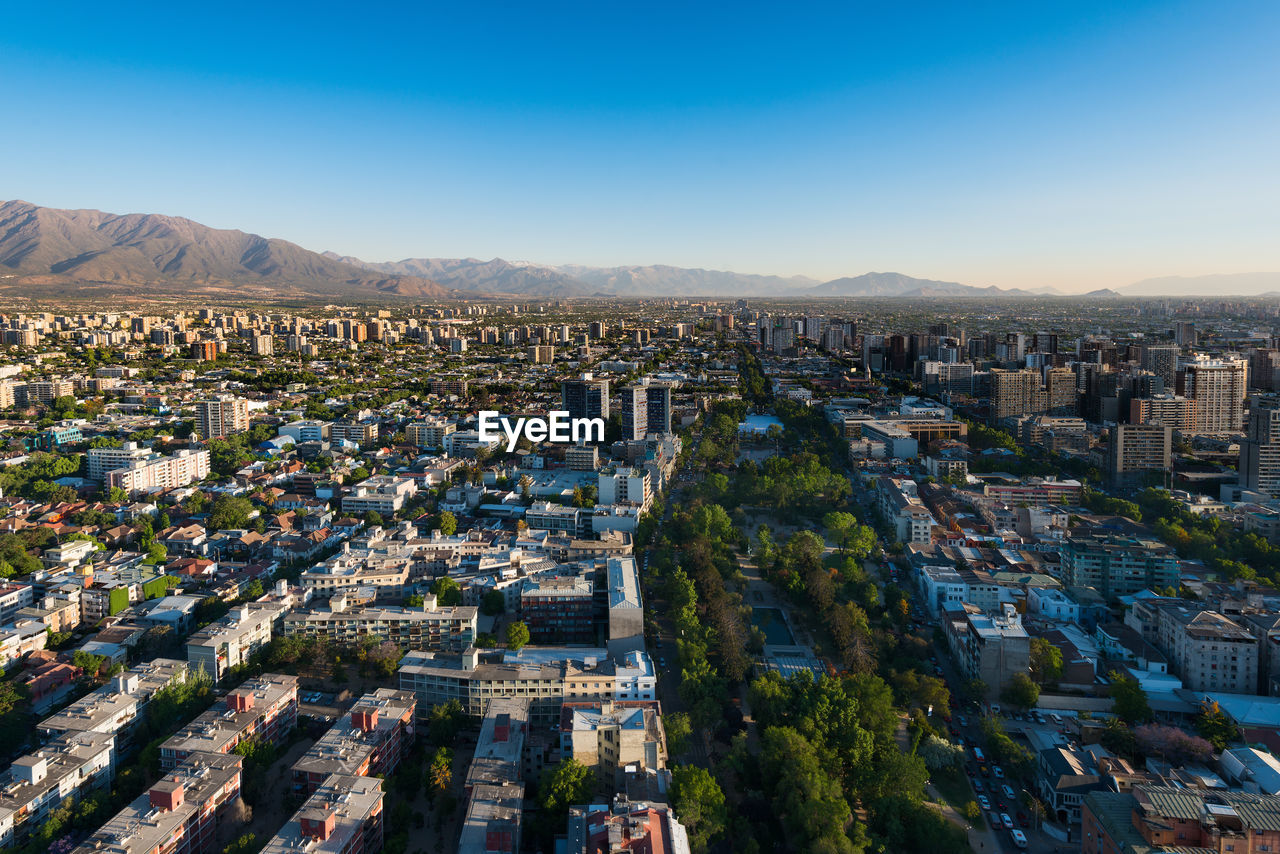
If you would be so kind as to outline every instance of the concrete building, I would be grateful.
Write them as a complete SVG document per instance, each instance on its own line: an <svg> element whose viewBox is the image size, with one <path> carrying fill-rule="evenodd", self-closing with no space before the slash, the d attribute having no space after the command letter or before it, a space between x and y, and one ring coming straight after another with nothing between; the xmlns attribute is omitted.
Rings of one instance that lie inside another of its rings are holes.
<svg viewBox="0 0 1280 854"><path fill-rule="evenodd" d="M87 472L90 479L100 482L105 480L107 472L127 466L131 463L145 460L154 455L154 451L135 442L125 442L121 448L106 447L98 448L90 448L87 452Z"/></svg>
<svg viewBox="0 0 1280 854"><path fill-rule="evenodd" d="M1255 400L1249 411L1247 422L1247 437L1240 445L1240 457L1239 470L1241 488L1269 494L1280 498L1280 401L1270 398L1265 400Z"/></svg>
<svg viewBox="0 0 1280 854"><path fill-rule="evenodd" d="M616 659L627 652L644 650L644 623L643 604L637 562L633 556L607 558L606 575L609 599L608 608L608 638L607 647L611 656Z"/></svg>
<svg viewBox="0 0 1280 854"><path fill-rule="evenodd" d="M116 675L108 682L56 714L44 719L38 726L39 735L46 739L77 733L98 733L114 736L117 755L128 755L134 746L132 740L138 725L145 720L147 707L155 693L171 684L185 682L190 672L186 662L168 659L156 659Z"/></svg>
<svg viewBox="0 0 1280 854"><path fill-rule="evenodd" d="M386 688L380 688L361 697L352 708L348 716L340 718L292 767L293 791L314 794L334 774L365 777L388 776L394 773L411 746L416 734L415 716L417 701L412 693Z"/></svg>
<svg viewBox="0 0 1280 854"><path fill-rule="evenodd" d="M607 421L610 414L609 379L595 379L591 373L581 375L580 379L563 381L561 385L561 408L569 413L569 418L601 418Z"/></svg>
<svg viewBox="0 0 1280 854"><path fill-rule="evenodd" d="M1168 426L1151 425L1117 424L1110 429L1110 441L1107 460L1107 474L1113 486L1122 487L1137 487L1145 475L1169 472L1172 464L1173 428Z"/></svg>
<svg viewBox="0 0 1280 854"><path fill-rule="evenodd" d="M1184 432L1195 432L1197 425L1195 401L1182 396L1171 394L1162 394L1149 397L1136 397L1130 400L1129 422L1134 425L1160 425Z"/></svg>
<svg viewBox="0 0 1280 854"><path fill-rule="evenodd" d="M106 472L105 483L108 489L119 488L131 493L146 491L155 491L185 486L208 477L210 470L210 453L203 449L180 449L170 456L153 455L144 459L134 460L121 467Z"/></svg>
<svg viewBox="0 0 1280 854"><path fill-rule="evenodd" d="M599 472L598 478L598 505L633 505L639 508L641 512L646 512L651 505L653 496L652 479L649 470L642 468L621 468Z"/></svg>
<svg viewBox="0 0 1280 854"><path fill-rule="evenodd" d="M1248 362L1243 359L1213 359L1206 357L1197 357L1185 364L1180 376L1179 392L1195 402L1196 420L1196 433L1219 433L1238 432L1244 429L1245 400L1247 396Z"/></svg>
<svg viewBox="0 0 1280 854"><path fill-rule="evenodd" d="M197 401L195 405L196 415L196 431L200 437L206 439L221 438L234 433L246 431L249 427L248 404L247 400L224 396L217 398Z"/></svg>
<svg viewBox="0 0 1280 854"><path fill-rule="evenodd" d="M263 854L375 854L382 849L384 833L382 780L375 778L351 775L336 774L325 780L262 850Z"/></svg>
<svg viewBox="0 0 1280 854"><path fill-rule="evenodd" d="M201 666L216 682L220 682L230 669L246 663L251 655L270 642L275 627L283 614L288 610L287 606L273 603L253 603L234 608L229 614L191 635L186 646L189 665L194 669Z"/></svg>
<svg viewBox="0 0 1280 854"><path fill-rule="evenodd" d="M1179 599L1137 599L1125 616L1125 623L1167 656L1173 673L1181 678L1186 688L1196 691L1253 694L1258 689L1259 640L1252 632L1224 615L1204 608L1197 603Z"/></svg>
<svg viewBox="0 0 1280 854"><path fill-rule="evenodd" d="M624 796L619 795L611 807L599 804L571 807L569 816L567 837L564 849L566 854L596 854L619 851L648 851L666 854L690 854L691 850L686 830L669 807L645 802L632 803Z"/></svg>
<svg viewBox="0 0 1280 854"><path fill-rule="evenodd" d="M387 519L403 508L406 504L417 492L417 482L411 478L388 475L381 475L367 478L342 497L342 513L359 517L371 511L376 512Z"/></svg>
<svg viewBox="0 0 1280 854"><path fill-rule="evenodd" d="M249 680L227 694L222 705L204 712L160 745L161 768L166 771L175 769L197 753L231 753L240 742L252 738L278 745L285 740L297 722L297 694L298 680L296 676L269 673Z"/></svg>
<svg viewBox="0 0 1280 854"><path fill-rule="evenodd" d="M496 697L487 704L472 761L467 770L464 787L466 802L465 815L456 850L461 854L517 854L521 849L525 786L523 769L530 724L530 700L522 697Z"/></svg>
<svg viewBox="0 0 1280 854"><path fill-rule="evenodd" d="M876 481L876 489L880 511L884 517L894 528L897 539L902 543L927 544L932 541L932 534L936 521L919 497L915 481L903 478L882 477Z"/></svg>
<svg viewBox="0 0 1280 854"><path fill-rule="evenodd" d="M145 793L132 802L73 850L72 854L195 854L212 848L219 820L224 816L225 808L239 799L241 780L241 759L237 756L201 753L193 756L188 762L166 774Z"/></svg>
<svg viewBox="0 0 1280 854"><path fill-rule="evenodd" d="M420 448L436 449L444 447L445 438L457 430L457 423L441 418L435 418L424 421L411 423L406 428L406 438L408 442Z"/></svg>
<svg viewBox="0 0 1280 854"><path fill-rule="evenodd" d="M75 803L83 796L95 791L108 789L114 778L116 767L115 739L111 734L95 732L72 732L56 738L32 753L14 760L0 781L0 847L6 848L21 844L48 819L52 812L68 801Z"/></svg>
<svg viewBox="0 0 1280 854"><path fill-rule="evenodd" d="M1021 622L1021 618L1012 605L1004 605L1000 615L989 615L972 605L962 602L961 607L946 610L943 621L943 627L951 653L966 680L981 679L991 696L997 696L1015 673L1028 673L1030 666L1030 639Z"/></svg>
<svg viewBox="0 0 1280 854"><path fill-rule="evenodd" d="M592 769L602 791L612 792L624 789L627 766L648 771L660 771L666 768L667 756L665 737L657 702L614 703L610 702L564 702L562 709L560 728L560 756L565 759L571 758Z"/></svg>
<svg viewBox="0 0 1280 854"><path fill-rule="evenodd" d="M395 643L403 649L462 650L475 641L478 609L472 606L429 607L391 606L350 607L347 594L338 594L329 599L328 605L308 610L293 610L286 614L280 625L283 634L326 638L338 644L354 646L366 637L375 636ZM435 596L429 604L435 606Z"/></svg>
<svg viewBox="0 0 1280 854"><path fill-rule="evenodd" d="M1086 536L1073 536L1066 539L1061 550L1061 579L1067 587L1092 587L1109 602L1147 589L1161 590L1179 584L1178 560L1175 553L1159 541L1116 535L1099 534Z"/></svg>

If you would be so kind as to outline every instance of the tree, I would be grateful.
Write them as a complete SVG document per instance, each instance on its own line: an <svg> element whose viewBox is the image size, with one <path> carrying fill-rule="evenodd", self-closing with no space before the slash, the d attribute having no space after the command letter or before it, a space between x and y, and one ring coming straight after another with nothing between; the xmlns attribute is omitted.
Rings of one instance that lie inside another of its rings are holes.
<svg viewBox="0 0 1280 854"><path fill-rule="evenodd" d="M936 735L929 735L920 744L917 749L917 755L922 759L929 770L934 771L963 765L964 759L964 748L947 740L941 738Z"/></svg>
<svg viewBox="0 0 1280 854"><path fill-rule="evenodd" d="M455 515L449 511L445 511L439 514L438 523L438 527L442 535L447 536L451 536L455 534L457 530L457 520Z"/></svg>
<svg viewBox="0 0 1280 854"><path fill-rule="evenodd" d="M1042 685L1056 683L1061 677L1063 670L1063 658L1061 650L1045 638L1036 636L1032 638L1030 644L1030 664L1031 676L1037 684Z"/></svg>
<svg viewBox="0 0 1280 854"><path fill-rule="evenodd" d="M1113 712L1127 723L1131 725L1145 722L1152 719L1152 713L1146 693L1136 679L1114 670L1109 675L1111 682L1111 696L1113 700Z"/></svg>
<svg viewBox="0 0 1280 854"><path fill-rule="evenodd" d="M145 562L152 565L156 565L164 563L167 559L167 548L161 544L152 542L147 548L147 556Z"/></svg>
<svg viewBox="0 0 1280 854"><path fill-rule="evenodd" d="M423 595L418 592L407 597L403 600L403 604L405 607L416 608L420 608L424 606L425 599Z"/></svg>
<svg viewBox="0 0 1280 854"><path fill-rule="evenodd" d="M127 491L119 487L112 487L107 494L107 501L113 504L122 505L127 503L129 498Z"/></svg>
<svg viewBox="0 0 1280 854"><path fill-rule="evenodd" d="M384 522L382 515L375 511L371 510L366 512L363 520L365 525L369 527L382 527Z"/></svg>
<svg viewBox="0 0 1280 854"><path fill-rule="evenodd" d="M242 529L246 526L254 509L253 505L247 498L226 494L222 494L215 499L210 513L208 527L215 530Z"/></svg>
<svg viewBox="0 0 1280 854"><path fill-rule="evenodd" d="M481 600L481 612L487 616L497 616L503 614L505 610L506 601L504 593L499 590L493 590L484 594Z"/></svg>
<svg viewBox="0 0 1280 854"><path fill-rule="evenodd" d="M1190 761L1206 761L1212 757L1214 749L1211 743L1205 739L1191 735L1178 727L1155 724L1145 724L1134 729L1133 734L1139 751L1146 755L1152 756L1156 755L1175 764L1183 764Z"/></svg>
<svg viewBox="0 0 1280 854"><path fill-rule="evenodd" d="M538 802L546 828L563 831L570 807L576 804L587 803L596 787L595 775L589 768L571 757L544 771L538 787Z"/></svg>
<svg viewBox="0 0 1280 854"><path fill-rule="evenodd" d="M794 850L824 851L836 854L851 854L855 849L843 830L853 817L839 780L826 771L815 747L797 731L788 727L768 727L763 732L759 754L760 782L769 797Z"/></svg>
<svg viewBox="0 0 1280 854"><path fill-rule="evenodd" d="M462 601L462 590L455 580L447 576L442 576L433 583L432 590L438 600L437 604L442 607L449 607L460 605Z"/></svg>
<svg viewBox="0 0 1280 854"><path fill-rule="evenodd" d="M1010 706L1021 709L1030 709L1036 705L1040 692L1039 686L1026 674L1020 672L1014 674L1001 691L1001 699Z"/></svg>
<svg viewBox="0 0 1280 854"><path fill-rule="evenodd" d="M452 785L453 775L453 751L450 747L440 746L435 751L432 756L427 775L427 787L433 797L447 793Z"/></svg>
<svg viewBox="0 0 1280 854"><path fill-rule="evenodd" d="M1194 725L1199 735L1208 740L1218 752L1225 750L1230 743L1241 738L1240 730L1235 723L1221 708L1217 702L1206 698L1201 705L1200 711L1194 721Z"/></svg>
<svg viewBox="0 0 1280 854"><path fill-rule="evenodd" d="M715 778L706 770L698 766L681 765L672 768L669 795L676 814L687 829L692 850L696 852L704 851L709 843L721 834L725 827L726 818L724 793Z"/></svg>
<svg viewBox="0 0 1280 854"><path fill-rule="evenodd" d="M519 621L508 624L506 631L506 640L508 649L518 652L530 641L530 633L526 623Z"/></svg>
<svg viewBox="0 0 1280 854"><path fill-rule="evenodd" d="M674 757L683 753L687 748L689 739L693 733L688 714L681 712L674 712L663 716L663 724L667 740L669 754Z"/></svg>

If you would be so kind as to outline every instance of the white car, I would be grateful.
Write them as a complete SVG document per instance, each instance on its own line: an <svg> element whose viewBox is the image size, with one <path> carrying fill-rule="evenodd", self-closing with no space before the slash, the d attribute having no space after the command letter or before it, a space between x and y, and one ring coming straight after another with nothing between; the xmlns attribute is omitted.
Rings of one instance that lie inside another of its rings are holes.
<svg viewBox="0 0 1280 854"><path fill-rule="evenodd" d="M1001 822L1006 829L1013 830L1015 829L1014 823L1011 817L1006 813L1001 813L1000 818Z"/></svg>
<svg viewBox="0 0 1280 854"><path fill-rule="evenodd" d="M1011 832L1012 839L1016 847L1020 849L1026 849L1028 844L1026 835L1020 829L1012 829Z"/></svg>
<svg viewBox="0 0 1280 854"><path fill-rule="evenodd" d="M978 795L977 799L980 806L984 811L990 810L990 802L986 795Z"/></svg>

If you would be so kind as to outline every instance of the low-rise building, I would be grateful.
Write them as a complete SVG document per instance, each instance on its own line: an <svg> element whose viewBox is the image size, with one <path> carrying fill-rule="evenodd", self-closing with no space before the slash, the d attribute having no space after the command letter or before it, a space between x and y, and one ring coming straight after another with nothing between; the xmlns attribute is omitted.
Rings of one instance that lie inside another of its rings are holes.
<svg viewBox="0 0 1280 854"><path fill-rule="evenodd" d="M323 637L340 644L356 645L364 638L373 636L396 643L403 649L463 650L476 639L478 608L471 606L437 607L434 595L422 607L402 606L379 606L351 607L347 594L340 594L329 599L328 605L306 610L294 610L285 615L280 629L284 634Z"/></svg>
<svg viewBox="0 0 1280 854"><path fill-rule="evenodd" d="M276 624L287 610L287 606L274 603L249 603L235 608L227 615L193 634L188 640L186 648L189 662L193 668L202 667L216 682L221 680L230 669L246 663L251 655L270 642Z"/></svg>
<svg viewBox="0 0 1280 854"><path fill-rule="evenodd" d="M292 767L293 791L314 794L333 774L364 777L391 776L412 744L416 731L415 713L417 702L413 693L386 688L380 688L361 697L352 708L349 715L338 720Z"/></svg>
<svg viewBox="0 0 1280 854"><path fill-rule="evenodd" d="M589 643L595 640L595 603L594 586L590 577L583 575L544 575L524 580L520 595L520 616L529 629L531 638L538 643Z"/></svg>
<svg viewBox="0 0 1280 854"><path fill-rule="evenodd" d="M1259 852L1280 850L1280 797L1225 790L1140 785L1127 792L1093 791L1084 798L1081 830L1082 854L1138 854L1162 850L1230 852Z"/></svg>
<svg viewBox="0 0 1280 854"><path fill-rule="evenodd" d="M380 779L355 775L335 774L322 783L293 816L262 849L263 854L375 854L382 849L384 832L382 783Z"/></svg>
<svg viewBox="0 0 1280 854"><path fill-rule="evenodd" d="M79 732L96 732L115 736L117 755L128 755L132 746L132 737L138 724L145 719L147 705L156 693L172 684L185 682L190 672L186 662L168 659L155 659L117 675L104 685L39 724L38 730L43 739Z"/></svg>
<svg viewBox="0 0 1280 854"><path fill-rule="evenodd" d="M355 516L362 516L371 511L388 519L401 509L417 493L417 482L411 478L382 475L368 478L355 486L352 491L342 497L342 513Z"/></svg>
<svg viewBox="0 0 1280 854"><path fill-rule="evenodd" d="M564 702L562 709L560 728L560 748L562 758L571 758L592 769L601 788L610 793L624 788L624 773L627 766L648 771L659 771L666 768L667 757L665 737L657 702Z"/></svg>
<svg viewBox="0 0 1280 854"><path fill-rule="evenodd" d="M193 854L212 848L218 823L228 806L239 799L241 784L241 757L212 753L201 753L192 756L188 762L161 777L147 792L133 801L73 850L72 854Z"/></svg>
<svg viewBox="0 0 1280 854"><path fill-rule="evenodd" d="M530 726L530 700L522 697L496 697L487 703L475 750L465 778L466 811L456 850L461 854L515 854L520 851L525 784L523 771L525 748Z"/></svg>
<svg viewBox="0 0 1280 854"><path fill-rule="evenodd" d="M1021 618L1012 605L1005 604L1000 615L987 615L975 606L963 602L961 607L946 610L942 625L952 654L966 680L981 679L992 695L997 695L1015 673L1028 673L1030 666L1030 638L1022 624Z"/></svg>
<svg viewBox="0 0 1280 854"><path fill-rule="evenodd" d="M298 677L284 674L265 674L249 680L226 695L224 706L204 712L160 745L161 769L172 770L196 753L230 753L242 741L254 739L273 744L280 744L296 725Z"/></svg>
<svg viewBox="0 0 1280 854"><path fill-rule="evenodd" d="M115 774L115 739L111 734L96 732L70 732L54 739L34 752L15 760L0 781L0 847L8 847L22 843L48 819L49 815L66 801L76 802L84 795L110 786Z"/></svg>
<svg viewBox="0 0 1280 854"><path fill-rule="evenodd" d="M1061 549L1061 571L1063 584L1068 587L1092 587L1109 602L1147 589L1160 590L1179 585L1178 559L1173 550L1159 541L1113 534L1093 534L1067 537Z"/></svg>

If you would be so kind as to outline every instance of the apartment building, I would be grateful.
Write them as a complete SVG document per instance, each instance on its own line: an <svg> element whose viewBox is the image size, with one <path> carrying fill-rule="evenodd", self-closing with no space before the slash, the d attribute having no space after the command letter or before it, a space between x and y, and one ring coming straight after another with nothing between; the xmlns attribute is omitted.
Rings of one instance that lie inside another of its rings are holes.
<svg viewBox="0 0 1280 854"><path fill-rule="evenodd" d="M951 654L966 680L979 679L985 684L991 696L997 696L1015 673L1028 673L1030 666L1030 638L1022 624L1020 616L1011 604L1004 604L999 614L991 615L968 603L961 603L960 607L946 610L943 619L943 627Z"/></svg>
<svg viewBox="0 0 1280 854"><path fill-rule="evenodd" d="M1112 534L1095 534L1067 537L1061 549L1061 580L1065 586L1092 587L1109 602L1147 589L1161 590L1179 584L1178 562L1176 553L1159 541Z"/></svg>
<svg viewBox="0 0 1280 854"><path fill-rule="evenodd" d="M289 608L285 605L273 603L252 603L234 608L229 614L191 635L186 644L188 661L193 669L202 667L216 682L220 682L229 670L247 662L250 656L270 642L274 630L281 617Z"/></svg>
<svg viewBox="0 0 1280 854"><path fill-rule="evenodd" d="M583 519L590 516L589 512L579 508L544 502L535 502L526 510L525 519L529 529L544 530L554 533L563 533L575 536L583 533Z"/></svg>
<svg viewBox="0 0 1280 854"><path fill-rule="evenodd" d="M73 854L195 854L214 847L217 826L227 807L239 800L242 768L240 757L209 753L194 754L186 763L161 777L151 788L110 819L73 850Z"/></svg>
<svg viewBox="0 0 1280 854"><path fill-rule="evenodd" d="M589 643L595 641L596 631L594 586L591 577L583 575L543 575L523 580L520 596L520 617L529 628L531 639L537 643Z"/></svg>
<svg viewBox="0 0 1280 854"><path fill-rule="evenodd" d="M72 732L57 737L34 752L14 760L0 781L0 848L22 844L46 821L52 812L69 800L73 803L92 792L109 788L116 770L115 738L110 734L97 732Z"/></svg>
<svg viewBox="0 0 1280 854"><path fill-rule="evenodd" d="M521 850L523 806L525 790L523 767L526 741L530 724L530 701L526 698L505 697L492 699L487 704L472 761L468 767L464 783L466 802L465 815L456 850L461 854L515 854Z"/></svg>
<svg viewBox="0 0 1280 854"><path fill-rule="evenodd" d="M1199 356L1184 364L1179 376L1179 392L1194 401L1196 422L1195 433L1221 433L1238 432L1244 429L1245 403L1247 395L1248 361L1244 359L1215 359Z"/></svg>
<svg viewBox="0 0 1280 854"><path fill-rule="evenodd" d="M920 499L915 480L883 477L877 480L876 486L879 508L884 517L894 528L896 538L903 543L930 543L936 521Z"/></svg>
<svg viewBox="0 0 1280 854"><path fill-rule="evenodd" d="M572 649L535 657L528 648L517 655L498 656L491 654L483 657L474 647L459 655L445 655L429 652L414 651L405 656L399 670L400 688L416 693L421 710L456 698L467 714L479 717L492 699L503 697L527 698L531 704L531 715L537 725L548 726L559 722L561 705L564 700L616 700L616 668L604 650ZM639 699L654 699L653 694Z"/></svg>
<svg viewBox="0 0 1280 854"><path fill-rule="evenodd" d="M412 423L406 427L406 438L409 443L421 448L435 449L444 447L445 437L457 431L457 423L442 418Z"/></svg>
<svg viewBox="0 0 1280 854"><path fill-rule="evenodd" d="M283 437L290 437L294 439L295 443L300 444L307 442L324 442L330 439L331 422L316 420L300 420L281 425L278 429L277 435Z"/></svg>
<svg viewBox="0 0 1280 854"><path fill-rule="evenodd" d="M334 775L373 777L392 775L411 746L416 734L415 716L417 701L413 693L387 688L381 688L363 695L352 708L348 716L339 719L292 767L293 791L313 794Z"/></svg>
<svg viewBox="0 0 1280 854"><path fill-rule="evenodd" d="M301 852L335 852L341 854L375 854L382 849L384 832L382 780L376 778L335 773L321 784L290 819L262 849L263 854L297 854Z"/></svg>
<svg viewBox="0 0 1280 854"><path fill-rule="evenodd" d="M100 482L105 480L107 472L125 467L134 462L140 462L153 456L154 452L149 448L141 446L135 442L125 442L121 448L104 447L100 448L90 448L87 452L87 472L90 479Z"/></svg>
<svg viewBox="0 0 1280 854"><path fill-rule="evenodd" d="M114 736L117 755L127 755L132 747L131 741L137 726L145 717L147 706L155 693L171 684L185 682L190 671L186 662L169 659L154 659L115 676L108 682L56 714L45 719L37 726L40 737L47 739L77 733L99 733Z"/></svg>
<svg viewBox="0 0 1280 854"><path fill-rule="evenodd" d="M648 771L658 771L666 768L667 756L665 736L657 702L567 702L562 705L560 728L560 754L563 759L573 758L592 770L602 791L612 792L624 789L627 766Z"/></svg>
<svg viewBox="0 0 1280 854"><path fill-rule="evenodd" d="M647 511L652 503L653 491L651 473L645 468L622 468L614 470L605 470L598 474L598 503L602 505L633 505L638 507L642 513Z"/></svg>
<svg viewBox="0 0 1280 854"><path fill-rule="evenodd" d="M304 611L294 610L284 616L281 626L283 634L322 637L343 645L355 645L367 637L376 637L396 643L403 649L463 650L475 640L477 629L478 608L471 606L436 607L434 595L421 608L408 606L352 607L347 594L339 594L330 598L328 605Z"/></svg>
<svg viewBox="0 0 1280 854"><path fill-rule="evenodd" d="M615 798L611 807L601 804L571 807L569 815L567 838L563 849L566 854L594 854L604 852L643 850L673 854L690 854L691 850L686 829L669 807L645 802L631 802L622 794Z"/></svg>
<svg viewBox="0 0 1280 854"><path fill-rule="evenodd" d="M1224 615L1187 600L1175 599L1135 600L1125 617L1125 623L1167 656L1174 673L1181 678L1185 687L1196 691L1252 694L1258 689L1259 640L1251 631Z"/></svg>
<svg viewBox="0 0 1280 854"><path fill-rule="evenodd" d="M1078 504L1082 497L1083 486L1080 481L1072 479L1061 480L1032 477L1016 483L985 483L983 493L987 497L1012 504L1024 502L1031 504Z"/></svg>
<svg viewBox="0 0 1280 854"><path fill-rule="evenodd" d="M1156 425L1117 424L1110 429L1110 441L1107 460L1107 474L1113 486L1122 487L1131 487L1139 485L1143 477L1152 473L1162 473L1170 471L1172 462L1173 427Z"/></svg>
<svg viewBox="0 0 1280 854"><path fill-rule="evenodd" d="M0 587L0 625L6 625L12 623L22 609L31 607L34 603L34 588L29 584L7 584Z"/></svg>
<svg viewBox="0 0 1280 854"><path fill-rule="evenodd" d="M1193 432L1196 428L1196 406L1194 401L1188 398L1171 394L1161 394L1148 397L1133 398L1130 402L1129 422L1135 425L1160 425L1184 432Z"/></svg>
<svg viewBox="0 0 1280 854"><path fill-rule="evenodd" d="M222 438L231 434L249 430L248 400L225 396L217 398L202 400L195 402L196 418L196 431L200 437L205 439Z"/></svg>
<svg viewBox="0 0 1280 854"><path fill-rule="evenodd" d="M130 493L161 490L185 486L208 477L210 470L210 455L207 450L182 449L167 457L156 455L130 461L123 466L109 471L105 475L105 483L108 489L120 488Z"/></svg>
<svg viewBox="0 0 1280 854"><path fill-rule="evenodd" d="M296 725L298 677L284 674L265 674L249 680L226 695L223 705L204 712L162 743L160 749L161 768L167 771L176 768L197 753L231 753L240 742L253 738L273 744L280 744Z"/></svg>
<svg viewBox="0 0 1280 854"><path fill-rule="evenodd" d="M377 422L366 422L336 421L330 425L330 439L334 442L346 441L357 445L362 448L370 448L377 444L379 436L379 427Z"/></svg>
<svg viewBox="0 0 1280 854"><path fill-rule="evenodd" d="M373 588L379 598L400 600L406 595L412 571L423 563L415 557L414 550L409 544L401 542L378 543L370 548L351 548L349 543L343 543L343 550L333 557L302 572L299 583L319 597L329 597L342 593L354 593L361 588Z"/></svg>
<svg viewBox="0 0 1280 854"><path fill-rule="evenodd" d="M389 518L404 507L409 500L417 493L417 482L411 478L388 475L379 475L367 479L356 485L350 492L343 496L341 505L343 513L359 517L370 511L376 512L385 518Z"/></svg>
<svg viewBox="0 0 1280 854"><path fill-rule="evenodd" d="M1245 489L1280 496L1280 401L1271 398L1264 400L1255 400L1249 411L1246 428L1247 436L1240 446L1240 486Z"/></svg>
<svg viewBox="0 0 1280 854"><path fill-rule="evenodd" d="M1002 588L988 571L970 569L956 569L950 566L923 566L918 570L925 605L932 617L940 617L946 610L958 607L963 603L970 603L985 612L997 612L1002 602Z"/></svg>

